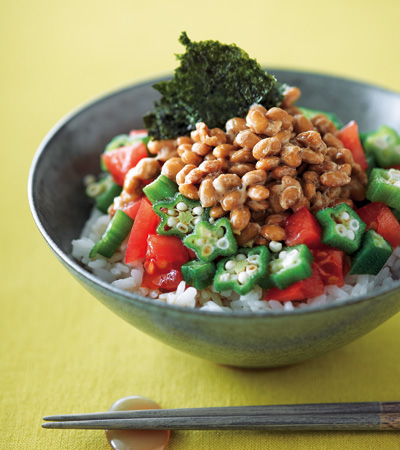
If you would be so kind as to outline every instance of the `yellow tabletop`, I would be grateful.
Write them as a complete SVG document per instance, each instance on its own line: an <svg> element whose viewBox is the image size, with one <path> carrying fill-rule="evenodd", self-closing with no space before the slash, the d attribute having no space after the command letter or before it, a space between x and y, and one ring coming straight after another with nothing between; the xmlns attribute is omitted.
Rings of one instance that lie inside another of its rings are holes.
<svg viewBox="0 0 400 450"><path fill-rule="evenodd" d="M400 4L397 0L377 1L367 0L322 2L312 1L236 1L204 0L200 2L180 1L72 0L61 2L46 0L13 0L0 5L0 41L2 61L0 73L1 186L2 208L1 219L0 351L0 449L109 449L103 431L45 430L41 429L42 415L106 410L117 398L135 394L148 396L167 408L227 405L400 400L400 314L368 335L345 347L302 364L270 370L242 370L223 367L181 353L131 327L104 307L80 286L54 257L36 228L28 208L26 189L28 170L37 146L50 128L72 108L101 92L136 79L170 72L177 66L174 54L183 51L177 39L184 29L192 40L217 39L226 43L236 43L265 66L300 69L351 77L400 91ZM400 435L395 433L275 432L182 432L172 432L168 449L197 449L400 449Z"/></svg>

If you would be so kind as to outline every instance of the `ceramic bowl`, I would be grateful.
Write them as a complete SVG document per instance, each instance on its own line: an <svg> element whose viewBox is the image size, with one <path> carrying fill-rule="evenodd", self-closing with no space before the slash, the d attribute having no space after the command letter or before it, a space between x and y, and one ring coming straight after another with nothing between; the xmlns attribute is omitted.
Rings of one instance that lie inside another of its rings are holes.
<svg viewBox="0 0 400 450"><path fill-rule="evenodd" d="M244 367L272 367L297 363L345 345L374 329L400 310L400 282L390 289L382 289L374 294L353 299L345 304L315 307L311 310L299 309L288 312L249 313L239 312L228 314L189 309L169 305L116 289L96 278L71 257L71 241L79 236L82 228L89 215L91 206L85 196L82 180L85 175L100 172L99 155L114 135L127 132L133 128L142 128L141 116L151 109L158 95L152 87L156 79L111 92L74 111L56 125L46 137L38 149L32 165L29 180L29 200L33 216L40 231L56 256L78 281L109 309L134 326L164 343L189 354L221 364ZM356 119L362 131L376 128L384 123L400 130L400 95L380 88L350 80L323 75L281 70L270 70L279 80L299 87L302 92L300 105L335 112L344 122Z"/></svg>

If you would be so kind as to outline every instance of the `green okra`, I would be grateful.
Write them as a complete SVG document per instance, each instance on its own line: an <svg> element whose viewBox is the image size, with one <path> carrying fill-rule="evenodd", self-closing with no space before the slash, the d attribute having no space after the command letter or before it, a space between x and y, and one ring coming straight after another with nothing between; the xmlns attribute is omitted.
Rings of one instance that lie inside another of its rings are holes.
<svg viewBox="0 0 400 450"><path fill-rule="evenodd" d="M359 248L362 236L366 228L366 225L355 212L354 210L345 203L342 203L334 207L324 209L317 212L316 217L322 229L322 243L332 247L335 247L347 254L352 254Z"/></svg>
<svg viewBox="0 0 400 450"><path fill-rule="evenodd" d="M284 289L296 282L307 278L312 275L312 265L313 257L310 251L306 245L302 244L285 248L274 258L269 262L269 273L272 283L268 284L265 288L271 288L272 284L276 286L280 289Z"/></svg>
<svg viewBox="0 0 400 450"><path fill-rule="evenodd" d="M214 280L214 286L216 290L220 292L229 290L233 290L242 295L249 293L267 274L268 269L267 267L270 256L268 249L264 246L249 248L242 248L238 250L237 254L225 258L218 262L217 267L217 271Z"/></svg>
<svg viewBox="0 0 400 450"><path fill-rule="evenodd" d="M373 154L374 158L379 166L383 168L400 164L400 136L398 132L392 128L386 125L383 125L375 131L370 132L364 137L363 142L364 147L367 154Z"/></svg>
<svg viewBox="0 0 400 450"><path fill-rule="evenodd" d="M216 267L214 261L206 262L198 260L192 260L181 266L182 276L185 282L189 285L194 287L199 290L206 288L212 284L216 271Z"/></svg>
<svg viewBox="0 0 400 450"><path fill-rule="evenodd" d="M178 186L175 182L164 175L159 175L154 181L146 186L143 191L152 204L156 203L156 202L165 200L175 196L178 191Z"/></svg>
<svg viewBox="0 0 400 450"><path fill-rule="evenodd" d="M133 220L121 210L117 210L101 238L96 242L89 255L90 258L94 258L98 254L108 258L112 257L130 233L133 225Z"/></svg>
<svg viewBox="0 0 400 450"><path fill-rule="evenodd" d="M182 239L193 232L196 225L201 221L207 221L209 208L202 207L199 201L189 199L178 192L173 198L157 201L153 206L155 213L161 217L161 221L157 229L157 233L163 235L174 235L179 237Z"/></svg>
<svg viewBox="0 0 400 450"><path fill-rule="evenodd" d="M399 210L400 208L400 170L392 169L386 170L384 169L374 168L371 173L368 183L366 198L372 202L382 202L392 208Z"/></svg>
<svg viewBox="0 0 400 450"><path fill-rule="evenodd" d="M380 235L372 229L369 229L364 235L360 248L354 255L352 259L352 264L350 274L364 274L377 275L391 255L393 250L391 244Z"/></svg>
<svg viewBox="0 0 400 450"><path fill-rule="evenodd" d="M199 221L190 235L186 236L183 241L184 245L194 251L199 259L205 262L211 261L220 256L228 256L237 252L237 245L231 226L230 221L226 218L222 218L211 224L204 220Z"/></svg>

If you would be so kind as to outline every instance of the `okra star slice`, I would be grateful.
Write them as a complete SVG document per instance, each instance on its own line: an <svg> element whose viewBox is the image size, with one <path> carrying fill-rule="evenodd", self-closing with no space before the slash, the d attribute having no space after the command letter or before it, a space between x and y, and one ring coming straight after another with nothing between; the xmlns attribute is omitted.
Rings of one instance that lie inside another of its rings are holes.
<svg viewBox="0 0 400 450"><path fill-rule="evenodd" d="M278 256L271 261L268 266L270 278L275 285L280 289L284 289L296 282L307 278L312 275L312 265L313 257L310 251L306 245L301 244L293 247L287 247L278 254Z"/></svg>
<svg viewBox="0 0 400 450"><path fill-rule="evenodd" d="M393 252L391 244L380 235L370 228L364 235L360 249L356 252L353 258L350 274L364 274L377 275Z"/></svg>
<svg viewBox="0 0 400 450"><path fill-rule="evenodd" d="M267 266L270 256L268 249L264 246L252 247L254 248L239 249L236 255L222 259L217 265L217 272L214 281L214 286L217 292L221 292L231 290L235 290L239 295L244 295L253 290L260 280L267 276Z"/></svg>
<svg viewBox="0 0 400 450"><path fill-rule="evenodd" d="M322 228L322 242L327 245L338 248L348 255L353 253L359 248L362 236L366 228L366 225L355 212L354 210L345 203L342 203L337 206L321 210L316 213L316 217Z"/></svg>
<svg viewBox="0 0 400 450"><path fill-rule="evenodd" d="M382 125L378 130L367 133L367 134L364 140L364 147L367 154L372 154L380 167L387 167L400 164L400 135L392 128L386 125Z"/></svg>
<svg viewBox="0 0 400 450"><path fill-rule="evenodd" d="M219 256L228 256L237 252L237 244L233 234L230 222L227 218L221 218L213 224L205 221L199 221L196 225L194 231L183 240L184 245L193 250L201 261L208 262L213 260Z"/></svg>
<svg viewBox="0 0 400 450"><path fill-rule="evenodd" d="M179 237L182 239L187 235L192 233L197 223L203 220L208 220L208 209L201 206L200 202L189 199L178 192L172 199L168 199L156 202L153 206L154 210L161 218L161 222L157 228L157 233L161 235L174 235Z"/></svg>
<svg viewBox="0 0 400 450"><path fill-rule="evenodd" d="M366 194L367 199L373 202L382 202L391 207L396 209L400 209L400 170L392 169L386 170L384 169L374 168L371 173Z"/></svg>

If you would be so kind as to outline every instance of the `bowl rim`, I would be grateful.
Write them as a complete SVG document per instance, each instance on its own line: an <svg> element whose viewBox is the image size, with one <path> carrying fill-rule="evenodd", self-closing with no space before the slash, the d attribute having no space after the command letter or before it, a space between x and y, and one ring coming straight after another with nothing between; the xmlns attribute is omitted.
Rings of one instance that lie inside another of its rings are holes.
<svg viewBox="0 0 400 450"><path fill-rule="evenodd" d="M123 94L124 92L171 78L172 73L159 73L131 80L103 91L78 105L63 116L47 133L39 145L32 160L28 176L28 201L32 216L38 229L53 252L66 266L80 278L88 280L93 286L97 285L117 297L125 303L138 302L144 307L159 309L176 313L183 312L211 318L248 319L262 318L264 320L269 317L287 317L292 316L318 314L371 300L378 296L383 295L400 288L400 280L396 280L394 285L381 287L374 291L373 295L364 295L328 304L311 305L307 307L288 310L282 309L276 309L255 311L233 310L227 312L223 311L215 311L172 305L157 299L151 299L135 293L117 288L95 276L85 268L69 254L60 249L51 237L40 220L36 201L33 194L34 190L36 170L48 147L53 138L67 125L69 121L90 109L95 107L99 103L104 102L112 97ZM400 97L400 93L366 82L344 77L322 73L274 67L267 69L270 74L276 72L292 74L302 76L315 76L333 80L339 80Z"/></svg>

